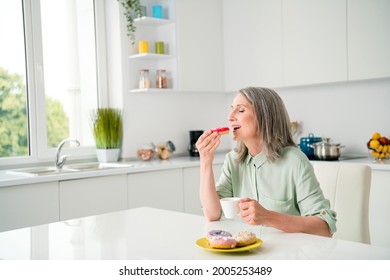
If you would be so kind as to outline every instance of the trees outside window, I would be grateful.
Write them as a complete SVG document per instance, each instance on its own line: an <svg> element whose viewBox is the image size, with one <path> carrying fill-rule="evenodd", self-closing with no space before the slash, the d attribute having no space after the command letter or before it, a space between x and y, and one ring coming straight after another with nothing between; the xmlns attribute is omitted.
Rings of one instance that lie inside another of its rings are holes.
<svg viewBox="0 0 390 280"><path fill-rule="evenodd" d="M0 67L0 157L8 157L25 156L29 155L28 136L28 120L27 113L26 88L22 77L18 74L10 73L5 69ZM49 145L54 146L67 136L69 129L68 119L61 103L53 98L46 97L47 113L48 141Z"/></svg>

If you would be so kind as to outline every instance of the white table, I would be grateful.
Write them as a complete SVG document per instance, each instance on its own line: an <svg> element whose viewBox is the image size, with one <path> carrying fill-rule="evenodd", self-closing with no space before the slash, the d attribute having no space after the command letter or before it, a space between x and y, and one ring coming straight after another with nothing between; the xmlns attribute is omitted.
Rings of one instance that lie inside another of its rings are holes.
<svg viewBox="0 0 390 280"><path fill-rule="evenodd" d="M188 260L197 259L201 260L212 259L218 260L231 259L268 259L272 260L283 259L381 259L390 260L390 249L353 242L305 234L285 233L269 227L251 227L239 221L224 220L216 222L206 222L204 217L182 213L150 208L138 208L123 211L73 220L0 233L0 259L87 259L91 260L102 259L117 259L121 260L130 259L147 259ZM251 251L235 253L219 253L207 251L196 246L195 241L205 236L208 231L214 229L224 229L233 233L243 230L252 230L263 240L263 245Z"/></svg>

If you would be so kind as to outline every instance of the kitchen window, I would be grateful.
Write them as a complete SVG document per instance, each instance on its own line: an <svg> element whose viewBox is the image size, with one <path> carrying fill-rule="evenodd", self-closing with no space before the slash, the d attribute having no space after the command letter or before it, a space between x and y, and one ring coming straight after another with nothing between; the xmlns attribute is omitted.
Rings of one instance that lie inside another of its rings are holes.
<svg viewBox="0 0 390 280"><path fill-rule="evenodd" d="M0 0L0 102L0 157L26 156L29 154L28 143L29 135L27 115L26 69L25 56L22 4L20 1L4 0Z"/></svg>
<svg viewBox="0 0 390 280"><path fill-rule="evenodd" d="M70 137L78 139L82 144L73 154L79 157L94 156L94 144L90 124L90 113L92 109L105 105L102 100L106 99L98 93L105 92L99 85L105 85L105 77L98 61L104 61L104 46L96 42L104 42L104 21L103 12L104 0L0 0L0 165L5 165L50 160L54 157L55 149L62 139Z"/></svg>

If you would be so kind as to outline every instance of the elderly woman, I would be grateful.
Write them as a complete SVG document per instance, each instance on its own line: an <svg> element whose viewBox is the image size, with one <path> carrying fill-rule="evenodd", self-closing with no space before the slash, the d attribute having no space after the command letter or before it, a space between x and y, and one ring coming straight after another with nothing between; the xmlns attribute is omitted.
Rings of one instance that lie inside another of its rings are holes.
<svg viewBox="0 0 390 280"><path fill-rule="evenodd" d="M212 166L215 151L220 143L220 136L217 132L207 131L198 139L196 145L200 155L200 198L205 217L211 221L220 219L221 213L220 198L229 197L241 197L240 204L240 217L249 224L270 226L288 232L301 232L331 237L336 230L336 213L330 209L330 203L324 196L311 164L306 156L300 150L292 140L289 117L282 100L276 92L270 89L264 88L249 87L241 90L237 93L233 101L228 119L238 147L227 154L219 181L215 185Z"/></svg>

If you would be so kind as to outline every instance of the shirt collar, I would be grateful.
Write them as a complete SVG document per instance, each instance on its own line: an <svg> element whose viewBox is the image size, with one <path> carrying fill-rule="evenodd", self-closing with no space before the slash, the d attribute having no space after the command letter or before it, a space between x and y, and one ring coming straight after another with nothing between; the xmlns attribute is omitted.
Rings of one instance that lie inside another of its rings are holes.
<svg viewBox="0 0 390 280"><path fill-rule="evenodd" d="M267 161L267 159L265 153L261 152L260 153L254 156L251 156L248 152L247 158L246 156L245 163L248 165L255 165L256 168L258 168Z"/></svg>

